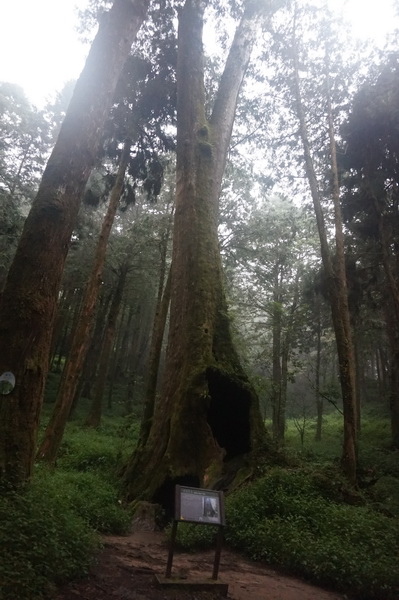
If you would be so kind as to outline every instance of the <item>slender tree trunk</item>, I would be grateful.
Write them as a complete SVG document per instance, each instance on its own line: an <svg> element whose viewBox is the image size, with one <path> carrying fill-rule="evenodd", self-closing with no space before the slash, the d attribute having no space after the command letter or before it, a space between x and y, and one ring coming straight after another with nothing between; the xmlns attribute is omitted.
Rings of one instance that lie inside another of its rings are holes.
<svg viewBox="0 0 399 600"><path fill-rule="evenodd" d="M115 293L110 307L102 348L99 362L99 366L94 395L92 404L88 415L85 422L86 427L97 427L101 424L102 410L102 402L108 373L109 361L116 330L116 324L122 301L123 294L129 267L128 265L129 257L128 255L125 261L121 268Z"/></svg>
<svg viewBox="0 0 399 600"><path fill-rule="evenodd" d="M171 290L171 269L170 269L165 287L162 296L159 300L155 316L151 342L150 354L148 364L147 381L146 385L144 411L141 424L139 444L145 445L150 431L155 405L158 376L162 346L169 307Z"/></svg>
<svg viewBox="0 0 399 600"><path fill-rule="evenodd" d="M167 256L173 220L174 204L173 202L165 230L162 237L160 248L160 255L161 259L158 289L156 305L151 341L146 378L146 384L144 396L144 407L140 431L139 444L144 445L147 441L153 415L156 397L160 361L165 330L170 302L171 282L171 268L169 268L168 274L166 279L167 267Z"/></svg>
<svg viewBox="0 0 399 600"><path fill-rule="evenodd" d="M154 499L170 509L173 502L174 484L179 483L198 485L213 479L209 470L212 464L216 469L224 456L225 475L230 468L230 482L244 455L252 455L266 439L256 396L241 366L232 342L225 298L217 234L218 214L218 201L239 90L245 73L256 32L256 15L248 8L237 30L220 84L211 119L205 118L203 73L202 26L205 3L201 0L187 0L179 16L178 60L177 188L172 263L170 326L165 368L160 398L157 403L147 443L139 448L128 464L124 477L128 497Z"/></svg>
<svg viewBox="0 0 399 600"><path fill-rule="evenodd" d="M331 159L332 193L334 207L336 242L336 260L334 264L330 253L316 174L312 158L303 103L301 93L299 73L299 59L296 39L294 35L293 45L294 51L294 80L296 104L300 134L304 151L305 169L312 197L320 240L321 254L327 282L337 347L344 416L344 436L341 462L342 468L348 479L355 484L356 480L357 447L356 422L355 363L349 314L341 214L340 212L334 132L332 125L329 89L327 94Z"/></svg>
<svg viewBox="0 0 399 600"><path fill-rule="evenodd" d="M384 304L384 310L386 318L387 332L387 336L389 341L390 355L389 398L389 402L391 418L392 447L399 450L399 289L392 262L390 247L390 239L386 230L382 204L374 194L372 183L367 179L368 190L373 201L375 213L377 221L382 262L385 275L385 283L387 300Z"/></svg>
<svg viewBox="0 0 399 600"><path fill-rule="evenodd" d="M316 346L316 354L315 377L315 394L317 418L315 441L321 441L322 435L323 406L323 399L320 393L321 358L321 339L322 335L321 314L320 301L318 298L317 305L317 324L316 337L317 341Z"/></svg>
<svg viewBox="0 0 399 600"><path fill-rule="evenodd" d="M106 293L102 299L100 299L100 305L97 313L95 326L89 349L87 353L83 371L81 377L83 380L83 384L81 394L85 399L92 399L92 390L96 376L101 349L104 335L105 325L107 318L109 307L112 300L113 291L111 290ZM76 401L80 400L74 394ZM75 405L75 399L73 405Z"/></svg>
<svg viewBox="0 0 399 600"><path fill-rule="evenodd" d="M44 172L38 193L26 221L1 299L0 312L0 372L12 371L16 378L16 385L7 402L2 402L0 410L0 476L16 483L24 482L30 477L36 452L37 431L48 365L52 331L61 278L72 232L76 222L81 197L90 173L99 153L104 124L111 105L116 85L136 34L144 19L149 0L115 0L112 8L104 17L90 51L83 71L78 81L56 143Z"/></svg>
<svg viewBox="0 0 399 600"><path fill-rule="evenodd" d="M99 292L102 282L102 275L108 242L118 205L123 189L125 174L130 154L131 141L126 139L121 157L116 180L111 193L108 209L103 223L96 249L93 267L85 291L79 316L72 337L71 346L67 362L64 368L55 406L51 417L46 429L43 440L38 451L38 458L51 463L55 461L62 439L79 379L86 355L90 339L94 314Z"/></svg>
<svg viewBox="0 0 399 600"><path fill-rule="evenodd" d="M279 284L278 265L274 277L273 305L272 322L273 320L272 331L272 393L271 397L272 413L272 425L273 437L276 442L281 442L280 435L280 420L282 384L281 349L282 321L282 307L279 289Z"/></svg>
<svg viewBox="0 0 399 600"><path fill-rule="evenodd" d="M299 297L299 285L300 271L297 270L295 278L293 299L289 311L285 329L285 333L282 337L281 352L281 383L280 406L278 426L278 439L283 443L285 438L286 422L287 388L288 390L288 366L292 343L293 332L294 328L295 314L297 309Z"/></svg>
<svg viewBox="0 0 399 600"><path fill-rule="evenodd" d="M120 367L120 361L122 349L122 344L125 332L128 326L127 319L126 321L127 304L126 299L122 308L121 315L115 335L116 340L114 346L114 351L112 355L112 359L110 360L109 373L109 383L107 395L108 397L107 408L112 411L114 386L115 382L121 379L122 375Z"/></svg>
<svg viewBox="0 0 399 600"><path fill-rule="evenodd" d="M390 356L389 369L389 394L388 392L391 420L391 425L392 447L399 450L399 335L397 321L396 322L394 307L392 307L392 299L388 298L384 304L384 308L387 330L387 335L389 343Z"/></svg>

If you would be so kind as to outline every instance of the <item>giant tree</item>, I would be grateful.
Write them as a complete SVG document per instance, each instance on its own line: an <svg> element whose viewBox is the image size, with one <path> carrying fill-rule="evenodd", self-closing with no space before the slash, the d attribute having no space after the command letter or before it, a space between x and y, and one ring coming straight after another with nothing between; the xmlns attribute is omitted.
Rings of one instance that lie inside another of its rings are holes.
<svg viewBox="0 0 399 600"><path fill-rule="evenodd" d="M232 341L224 291L217 233L218 217L218 202L238 96L256 36L261 7L255 2L247 3L231 47L210 116L206 116L205 105L202 33L205 3L201 0L187 0L179 15L177 80L177 183L172 262L171 299L169 336L160 397L156 404L148 438L135 452L125 470L124 478L129 498L157 500L166 506L172 501L174 484L179 483L198 485L212 481L215 471L224 472L224 483L230 481L245 456L252 456L267 439L261 419L256 395L241 365Z"/></svg>
<svg viewBox="0 0 399 600"><path fill-rule="evenodd" d="M0 405L0 475L16 482L25 481L31 474L35 452L37 430L45 379L48 368L51 335L61 276L82 193L98 154L103 128L112 100L115 87L133 41L146 13L148 0L115 0L112 8L102 20L82 73L78 81L56 143L48 162L35 200L26 222L1 300L0 313L0 371L12 371L17 379L15 389Z"/></svg>

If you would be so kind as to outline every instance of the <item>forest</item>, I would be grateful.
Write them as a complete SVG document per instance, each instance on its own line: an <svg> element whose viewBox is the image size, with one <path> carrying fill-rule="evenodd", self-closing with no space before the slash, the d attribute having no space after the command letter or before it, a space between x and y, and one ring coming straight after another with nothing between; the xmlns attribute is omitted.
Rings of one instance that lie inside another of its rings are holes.
<svg viewBox="0 0 399 600"><path fill-rule="evenodd" d="M0 541L7 551L0 561L0 600L38 600L53 597L59 585L85 575L98 552L101 535L128 532L135 515L151 503L155 525L169 532L176 484L224 491L226 498L226 543L254 561L262 561L319 585L360 600L396 600L399 596L399 55L397 36L387 40L384 51L353 38L343 21L318 0L90 0L80 14L81 33L91 44L84 70L41 109L32 105L19 85L0 81ZM179 530L179 544L188 550L212 545L213 528L186 525Z"/></svg>

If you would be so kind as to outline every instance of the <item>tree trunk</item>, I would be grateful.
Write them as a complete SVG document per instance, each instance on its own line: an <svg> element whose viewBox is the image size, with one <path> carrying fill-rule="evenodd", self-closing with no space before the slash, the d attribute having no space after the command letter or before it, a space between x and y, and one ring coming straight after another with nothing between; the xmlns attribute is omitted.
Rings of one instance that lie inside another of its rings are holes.
<svg viewBox="0 0 399 600"><path fill-rule="evenodd" d="M242 368L232 342L223 285L217 234L218 201L239 90L245 73L256 32L256 15L247 10L236 33L223 74L211 119L206 120L204 105L202 32L204 2L200 0L187 0L179 15L179 37L177 79L178 83L177 166L177 188L172 263L170 326L165 368L160 398L156 406L146 446L140 446L129 462L124 475L128 498L151 499L171 510L175 483L198 485L213 481L212 467L216 469L216 477L223 461L225 467L224 484L231 482L244 455L252 455L266 439L256 396Z"/></svg>
<svg viewBox="0 0 399 600"><path fill-rule="evenodd" d="M321 342L322 332L321 315L320 298L317 298L317 324L316 337L317 341L316 348L315 382L315 394L317 418L315 441L321 442L322 437L323 404L323 398L320 393L321 358Z"/></svg>
<svg viewBox="0 0 399 600"><path fill-rule="evenodd" d="M0 415L0 476L18 483L26 481L30 477L35 456L38 425L48 367L51 336L61 278L72 232L76 222L81 197L91 170L98 156L104 124L123 65L147 10L148 0L115 0L113 7L104 17L87 59L86 64L77 84L55 146L47 165L35 200L26 222L1 300L0 313L0 372L12 371L17 379L15 389L5 402L1 402Z"/></svg>
<svg viewBox="0 0 399 600"><path fill-rule="evenodd" d="M391 431L392 447L399 450L399 338L398 323L395 316L395 310L392 306L392 298L387 298L384 304L384 311L386 316L387 334L390 352L389 377L389 404L391 420Z"/></svg>
<svg viewBox="0 0 399 600"><path fill-rule="evenodd" d="M129 257L127 257L121 268L117 285L113 299L110 308L100 357L97 377L93 401L88 415L84 424L89 427L97 427L101 424L102 410L102 401L104 393L108 371L110 356L115 335L117 319L121 305L128 269L128 263Z"/></svg>
<svg viewBox="0 0 399 600"><path fill-rule="evenodd" d="M167 256L173 220L174 206L174 202L172 202L167 224L163 232L160 247L160 255L161 259L156 307L151 338L151 342L146 377L146 384L144 396L144 407L140 431L139 444L143 445L147 442L153 416L159 375L159 371L162 349L170 302L171 288L171 268L169 268L167 276Z"/></svg>
<svg viewBox="0 0 399 600"><path fill-rule="evenodd" d="M112 300L112 290L104 294L99 303L94 330L88 351L86 357L82 373L79 380L79 388L82 381L81 391L76 390L70 413L70 418L81 396L86 399L92 399L92 390L96 376L101 349L104 335L105 325L110 303Z"/></svg>
<svg viewBox="0 0 399 600"><path fill-rule="evenodd" d="M54 464L61 443L85 359L92 331L93 318L100 288L102 284L102 276L108 242L118 205L123 189L125 174L130 155L131 141L126 139L123 149L116 179L111 194L107 212L104 218L96 249L93 267L86 287L78 319L73 331L70 352L63 371L56 402L37 455L39 459Z"/></svg>
<svg viewBox="0 0 399 600"><path fill-rule="evenodd" d="M140 431L139 445L145 445L149 434L154 413L159 368L162 346L170 301L171 289L171 269L170 269L164 290L162 296L158 301L154 322L148 366L147 378L145 394L145 402Z"/></svg>
<svg viewBox="0 0 399 600"><path fill-rule="evenodd" d="M385 227L384 210L383 202L379 201L373 190L372 182L367 178L367 184L370 195L373 201L374 208L377 222L382 262L385 275L386 301L384 305L390 352L389 402L391 418L392 447L399 450L399 290L392 259L390 247L392 241Z"/></svg>
<svg viewBox="0 0 399 600"><path fill-rule="evenodd" d="M336 243L336 260L334 265L329 247L316 174L312 158L304 108L301 93L299 71L299 61L296 38L294 34L293 44L294 52L294 83L296 104L300 135L304 151L305 171L308 180L314 207L320 242L322 260L328 289L337 348L344 417L344 436L341 463L344 473L352 483L356 483L357 444L356 427L356 401L354 357L349 314L341 215L340 211L334 134L332 124L329 90L327 94L327 101L329 105L329 128L331 157L332 193L334 204Z"/></svg>
<svg viewBox="0 0 399 600"><path fill-rule="evenodd" d="M281 418L280 414L281 408L282 380L281 353L282 317L282 306L279 288L279 284L278 265L275 270L274 281L273 299L272 326L272 392L271 396L272 414L272 427L273 437L275 441L280 442L280 424Z"/></svg>
<svg viewBox="0 0 399 600"><path fill-rule="evenodd" d="M300 271L297 270L295 278L294 289L294 293L289 312L286 319L285 333L282 337L281 352L281 381L280 404L278 427L278 438L280 442L284 442L286 426L286 410L287 400L288 378L288 366L291 350L295 318L299 297L299 285Z"/></svg>

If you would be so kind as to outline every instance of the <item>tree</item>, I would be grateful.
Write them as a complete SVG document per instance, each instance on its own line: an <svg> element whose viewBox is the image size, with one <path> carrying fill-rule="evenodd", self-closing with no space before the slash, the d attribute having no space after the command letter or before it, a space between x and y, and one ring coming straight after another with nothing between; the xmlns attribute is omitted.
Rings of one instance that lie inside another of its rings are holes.
<svg viewBox="0 0 399 600"><path fill-rule="evenodd" d="M236 291L234 301L245 320L251 318L252 339L248 341L253 351L251 360L258 363L260 372L270 373L271 391L269 397L272 409L272 427L274 439L280 443L284 441L288 382L293 373L293 363L300 344L299 338L304 338L304 310L302 296L304 270L312 267L316 256L315 233L309 214L284 197L270 196L264 191L248 217L239 223L232 223L229 239L223 250L230 255L227 259L233 266ZM261 183L257 182L257 187L261 189ZM256 360L255 351L260 359Z"/></svg>
<svg viewBox="0 0 399 600"><path fill-rule="evenodd" d="M32 200L37 189L44 163L49 151L51 139L51 126L43 110L39 111L30 105L21 88L17 85L6 83L0 83L0 186L9 193L10 198L14 200L16 204Z"/></svg>
<svg viewBox="0 0 399 600"><path fill-rule="evenodd" d="M128 163L131 147L131 140L127 139L124 144L116 177L110 196L109 205L102 226L95 253L94 263L88 280L79 312L79 316L76 322L72 336L71 346L67 361L63 371L54 409L38 451L38 457L49 462L54 462L58 452L76 391L79 376L83 367L92 331L93 320L98 296L102 283L102 276L107 246L115 216L123 189L125 173Z"/></svg>
<svg viewBox="0 0 399 600"><path fill-rule="evenodd" d="M145 16L149 0L115 0L112 8L103 19L76 87L56 143L45 169L37 195L25 225L1 300L0 311L0 371L13 371L17 383L8 403L2 402L0 410L1 431L0 440L0 475L19 484L30 477L36 449L36 436L46 374L48 369L51 335L60 283L66 255L84 187L97 158L105 120L112 102L115 87L134 38Z"/></svg>
<svg viewBox="0 0 399 600"><path fill-rule="evenodd" d="M355 359L349 310L343 229L340 202L340 190L336 154L335 114L339 114L343 100L341 91L342 81L335 78L334 95L331 81L333 72L344 73L338 47L338 39L333 36L331 22L323 8L323 18L316 23L317 13L313 8L309 14L307 7L302 12L295 3L289 19L288 31L276 33L276 38L290 70L279 81L286 94L289 108L296 116L299 137L303 153L300 159L309 187L319 235L321 255L329 298L337 348L344 417L344 432L341 462L342 468L349 480L356 484L357 438ZM333 225L335 233L334 252L330 247L328 223ZM323 206L325 198L329 198L332 208L327 212ZM306 24L309 18L313 18L312 29L309 33ZM334 58L334 70L331 65Z"/></svg>
<svg viewBox="0 0 399 600"><path fill-rule="evenodd" d="M365 84L356 95L347 121L342 129L346 150L341 162L346 175L344 180L347 191L345 202L345 215L353 236L352 240L357 245L361 244L363 257L367 255L367 260L373 267L374 288L382 297L387 334L390 350L390 400L392 435L393 446L399 449L399 280L397 274L398 259L397 210L398 204L399 150L398 137L395 133L399 126L398 102L399 98L399 65L397 53L389 56L375 79ZM376 279L376 273L382 274Z"/></svg>
<svg viewBox="0 0 399 600"><path fill-rule="evenodd" d="M174 484L179 483L198 485L212 478L210 469L224 466L225 482L232 480L244 456L253 456L267 439L260 416L257 398L242 368L232 341L223 284L217 234L218 216L218 201L239 91L249 60L256 34L260 7L254 3L247 4L233 41L215 100L210 118L206 118L203 69L202 28L205 3L198 0L187 0L179 16L177 80L177 160L176 175L177 185L172 262L170 325L164 376L159 400L156 405L149 435L146 444L139 446L123 473L128 497L160 501L167 509L172 507Z"/></svg>

